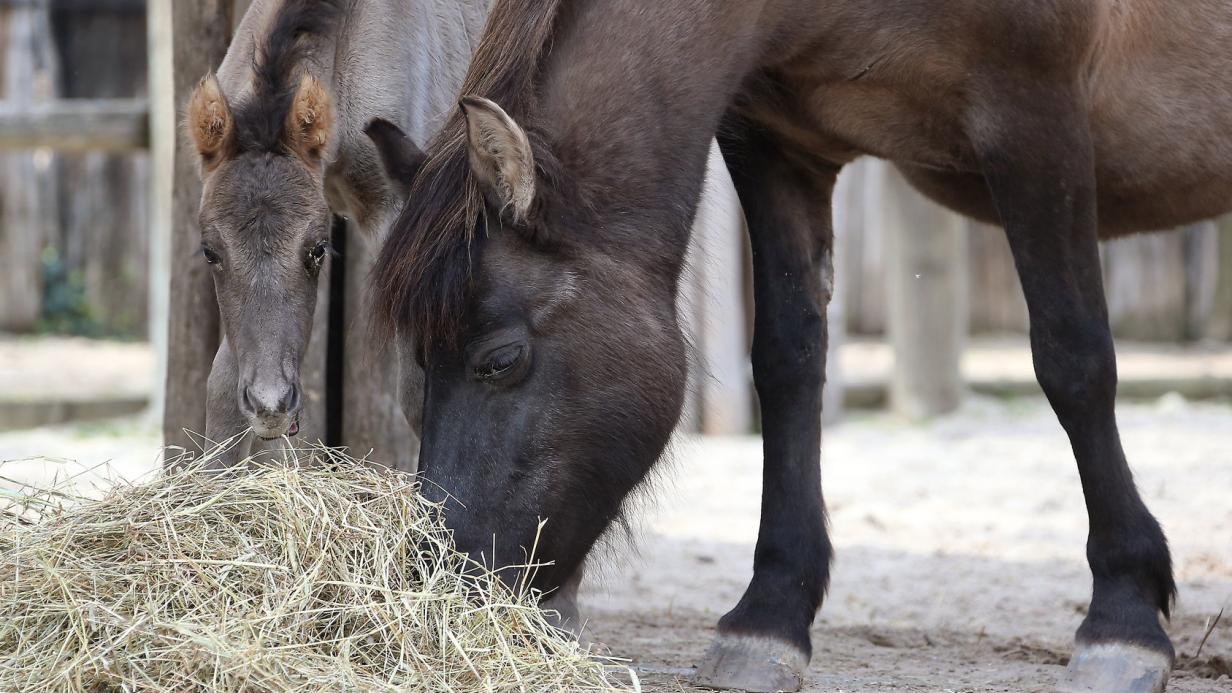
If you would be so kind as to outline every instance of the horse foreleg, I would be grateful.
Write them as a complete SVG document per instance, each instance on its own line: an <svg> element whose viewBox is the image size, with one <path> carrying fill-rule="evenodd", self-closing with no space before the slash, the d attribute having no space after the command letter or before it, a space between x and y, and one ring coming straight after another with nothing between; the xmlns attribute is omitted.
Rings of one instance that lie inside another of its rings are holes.
<svg viewBox="0 0 1232 693"><path fill-rule="evenodd" d="M697 681L707 686L761 691L798 690L811 655L810 626L827 588L831 549L827 533L820 478L821 395L824 380L827 337L826 308L832 289L830 194L837 169L806 167L787 157L775 140L750 129L722 142L746 216L751 241L756 309L752 361L763 421L764 461L760 527L754 557L754 577L737 606L719 621L717 637L697 673Z"/></svg>
<svg viewBox="0 0 1232 693"><path fill-rule="evenodd" d="M207 381L206 438L206 448L203 452L208 455L207 467L215 469L232 467L249 456L253 445L253 435L247 432L249 424L240 410L238 396L238 364L233 350L224 336L217 352ZM236 436L242 436L239 440L231 441ZM222 447L229 440L229 445Z"/></svg>
<svg viewBox="0 0 1232 693"><path fill-rule="evenodd" d="M997 93L972 117L972 137L1012 249L1029 310L1031 343L1036 377L1073 445L1089 517L1088 560L1093 576L1093 595L1089 611L1076 634L1076 646L1062 690L1152 693L1164 689L1175 653L1160 623L1160 614L1167 616L1175 590L1167 544L1159 525L1140 499L1124 454L1115 419L1116 363L1103 289L1098 251L1093 148L1083 98L1070 87L1034 88L1029 92Z"/></svg>

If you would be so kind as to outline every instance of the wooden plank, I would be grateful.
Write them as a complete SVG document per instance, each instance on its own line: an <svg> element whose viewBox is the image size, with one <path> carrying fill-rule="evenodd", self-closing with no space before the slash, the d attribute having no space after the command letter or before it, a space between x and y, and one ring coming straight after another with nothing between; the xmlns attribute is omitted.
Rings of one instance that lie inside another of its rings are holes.
<svg viewBox="0 0 1232 693"><path fill-rule="evenodd" d="M903 177L887 164L878 163L872 180L881 188L880 205L873 211L873 224L882 230L886 239L888 316L887 331L896 356L890 384L891 405L896 412L915 420L947 413L960 405L964 387L959 365L967 331L967 259L965 222L959 216L930 202L910 188Z"/></svg>
<svg viewBox="0 0 1232 693"><path fill-rule="evenodd" d="M866 158L855 164L865 168L861 207L863 214L861 240L859 247L859 263L858 267L860 286L854 305L850 300L847 306L855 308L855 314L848 318L848 324L855 334L885 334L888 320L888 297L886 293L886 230L876 223L872 223L884 203L882 196L883 187L878 181L879 177L872 170L885 164L872 158Z"/></svg>
<svg viewBox="0 0 1232 693"><path fill-rule="evenodd" d="M1213 301L1217 285L1219 271L1218 262L1218 231L1214 222L1207 221L1184 228L1181 232L1184 251L1185 301L1186 308L1184 334L1186 341L1206 339L1214 305Z"/></svg>
<svg viewBox="0 0 1232 693"><path fill-rule="evenodd" d="M56 153L54 164L60 190L58 238L53 241L60 248L68 270L82 276L92 318L102 335L141 338L147 336L148 280L148 157L144 151L66 151ZM68 105L86 111L116 103L136 103L139 120L145 116L144 101L147 89L148 44L141 41L115 41L114 37L146 34L146 13L129 8L87 9L60 6L51 12L51 25L58 58L64 68L57 71L58 101L48 105L55 110Z"/></svg>
<svg viewBox="0 0 1232 693"><path fill-rule="evenodd" d="M1156 233L1128 237L1107 242L1103 247L1104 278L1110 322L1114 333L1118 337L1149 341L1179 341L1186 334L1186 286L1184 241L1178 233Z"/></svg>
<svg viewBox="0 0 1232 693"><path fill-rule="evenodd" d="M191 440L182 430L204 431L207 378L219 340L219 315L211 276L206 264L197 257L200 240L197 219L201 188L195 153L186 138L177 138L174 163L170 265L170 285L166 397L163 426L165 444L194 449ZM221 63L229 43L232 13L231 0L172 0L171 5L174 66L175 103L181 108L201 77Z"/></svg>
<svg viewBox="0 0 1232 693"><path fill-rule="evenodd" d="M149 146L149 109L146 99L79 99L55 101L15 110L11 107L0 109L0 149L24 149L47 148L63 152L107 151L119 152L141 150Z"/></svg>
<svg viewBox="0 0 1232 693"><path fill-rule="evenodd" d="M344 255L345 269L345 314L346 318L343 375L342 408L342 443L354 456L363 456L372 451L372 460L403 470L414 471L419 444L405 419L399 400L397 351L390 345L374 344L372 338L372 314L368 281L370 271L378 250L376 243L363 237L353 226L348 231Z"/></svg>
<svg viewBox="0 0 1232 693"><path fill-rule="evenodd" d="M42 310L42 255L44 244L55 232L55 180L47 153L0 152L0 295L0 329L21 332L32 330L40 318ZM46 7L12 7L0 13L1 103L13 108L27 110L52 97L54 64Z"/></svg>
<svg viewBox="0 0 1232 693"><path fill-rule="evenodd" d="M1216 222L1217 276L1211 301L1210 316L1206 333L1206 338L1225 342L1232 341L1232 215L1221 218Z"/></svg>
<svg viewBox="0 0 1232 693"><path fill-rule="evenodd" d="M998 226L968 220L969 247L968 260L970 267L970 324L972 333L1025 333L1029 326L1027 307L1011 252L1004 231Z"/></svg>
<svg viewBox="0 0 1232 693"><path fill-rule="evenodd" d="M253 0L233 0L232 21L232 35L237 30L245 14L251 5Z"/></svg>

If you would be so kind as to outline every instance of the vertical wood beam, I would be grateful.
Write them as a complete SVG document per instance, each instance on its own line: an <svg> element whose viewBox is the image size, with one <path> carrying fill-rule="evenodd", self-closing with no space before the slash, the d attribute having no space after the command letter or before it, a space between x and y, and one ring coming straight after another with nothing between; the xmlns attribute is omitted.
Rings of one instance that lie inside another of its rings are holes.
<svg viewBox="0 0 1232 693"><path fill-rule="evenodd" d="M164 444L196 449L184 430L203 432L205 424L206 385L213 357L219 343L219 316L212 280L207 266L197 255L200 239L197 216L201 192L196 156L186 138L176 137L175 141L172 192L169 275L167 370L163 424ZM229 43L233 24L233 0L171 0L174 106L178 114L198 80L221 63Z"/></svg>
<svg viewBox="0 0 1232 693"><path fill-rule="evenodd" d="M871 211L886 235L887 255L888 335L896 357L890 384L891 407L898 413L912 419L922 419L950 412L960 405L964 389L960 366L968 326L966 229L961 217L930 202L913 190L899 173L888 164L879 162L874 176L881 189L881 204Z"/></svg>

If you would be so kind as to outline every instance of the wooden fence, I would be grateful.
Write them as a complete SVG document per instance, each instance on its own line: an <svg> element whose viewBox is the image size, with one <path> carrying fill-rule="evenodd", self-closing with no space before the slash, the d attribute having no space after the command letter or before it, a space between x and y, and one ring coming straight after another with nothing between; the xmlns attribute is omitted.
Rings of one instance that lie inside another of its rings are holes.
<svg viewBox="0 0 1232 693"><path fill-rule="evenodd" d="M0 278L6 299L0 302L0 330L27 331L35 327L43 313L43 274L50 264L81 293L89 324L101 334L144 337L147 333L149 223L147 217L148 181L146 77L145 8L143 0L7 0L0 4L0 58L3 62L3 99L0 103L0 205L3 209L0 233Z"/></svg>
<svg viewBox="0 0 1232 693"><path fill-rule="evenodd" d="M1104 278L1113 330L1119 338L1161 342L1230 341L1227 325L1232 319L1232 219L1201 223L1175 232L1144 234L1107 242L1102 245ZM893 261L893 231L877 215L892 198L920 199L918 194L896 181L894 195L887 197L870 181L875 176L898 177L883 163L865 159L846 170L842 186L850 191L841 202L867 211L854 215L862 221L852 224L840 243L848 329L859 335L886 335L889 312L887 280ZM903 223L912 228L929 228L941 224L958 224L965 248L962 261L966 275L965 316L970 334L1025 333L1027 326L1026 307L1006 239L1000 228L948 215L933 217L926 204L902 214Z"/></svg>

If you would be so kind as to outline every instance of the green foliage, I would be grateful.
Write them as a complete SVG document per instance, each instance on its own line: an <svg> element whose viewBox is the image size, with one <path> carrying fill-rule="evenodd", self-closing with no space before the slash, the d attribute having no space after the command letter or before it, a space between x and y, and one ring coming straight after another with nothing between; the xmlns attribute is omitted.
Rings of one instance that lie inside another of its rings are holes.
<svg viewBox="0 0 1232 693"><path fill-rule="evenodd" d="M37 328L40 333L95 337L102 336L103 331L89 301L81 272L68 269L55 246L48 245L42 253L41 260L43 285L42 312Z"/></svg>

